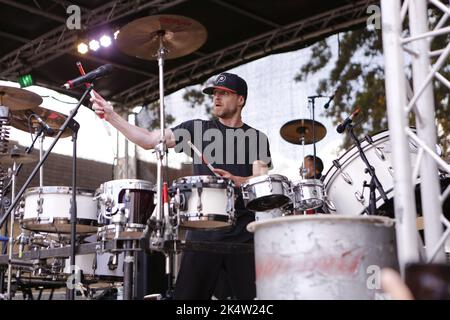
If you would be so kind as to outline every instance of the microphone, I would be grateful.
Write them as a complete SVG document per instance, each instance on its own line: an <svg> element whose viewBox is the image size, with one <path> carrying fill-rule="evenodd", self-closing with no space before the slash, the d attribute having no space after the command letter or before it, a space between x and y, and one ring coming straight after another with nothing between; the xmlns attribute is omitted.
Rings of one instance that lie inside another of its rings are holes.
<svg viewBox="0 0 450 320"><path fill-rule="evenodd" d="M106 64L86 74L72 80L67 81L62 87L66 89L68 89L76 87L85 83L89 83L97 79L107 75L112 72L113 68L113 66L109 64Z"/></svg>
<svg viewBox="0 0 450 320"><path fill-rule="evenodd" d="M336 131L339 133L343 133L348 125L352 122L354 117L355 117L359 114L360 110L360 109L358 106L352 113L350 116L345 119L342 123L337 126Z"/></svg>
<svg viewBox="0 0 450 320"><path fill-rule="evenodd" d="M42 126L49 136L52 136L54 133L54 129L49 126L40 116L35 113L33 115L41 126Z"/></svg>
<svg viewBox="0 0 450 320"><path fill-rule="evenodd" d="M324 106L325 109L329 109L328 108L331 102L334 98L335 95L332 95Z"/></svg>

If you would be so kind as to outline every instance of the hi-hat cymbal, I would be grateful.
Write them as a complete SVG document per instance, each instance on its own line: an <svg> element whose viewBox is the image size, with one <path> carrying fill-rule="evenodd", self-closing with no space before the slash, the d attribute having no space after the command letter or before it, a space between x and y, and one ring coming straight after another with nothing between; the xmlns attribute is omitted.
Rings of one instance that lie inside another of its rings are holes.
<svg viewBox="0 0 450 320"><path fill-rule="evenodd" d="M160 47L160 36L167 52L164 58L169 59L180 57L192 53L203 45L207 37L207 32L203 25L192 19L183 16L175 15L156 15L138 19L121 28L117 38L117 42L119 49L128 55L147 60L153 60L157 59L157 53Z"/></svg>
<svg viewBox="0 0 450 320"><path fill-rule="evenodd" d="M21 110L28 109L33 107L38 106L43 102L43 99L37 94L30 91L18 88L5 86L0 86L0 106L8 107L11 111L16 110Z"/></svg>
<svg viewBox="0 0 450 320"><path fill-rule="evenodd" d="M300 145L304 143L305 145L314 143L319 141L325 137L327 132L326 128L320 122L314 121L315 135L313 139L313 121L308 119L299 119L290 121L283 125L280 130L280 135L287 141L291 143Z"/></svg>
<svg viewBox="0 0 450 320"><path fill-rule="evenodd" d="M25 110L12 111L10 114L10 120L11 126L22 131L31 132L28 123L28 119L33 113L36 114L53 129L54 129L54 133L50 135L47 131L43 131L45 135L51 137L56 136L58 130L61 126L66 120L67 116L61 113L48 109L41 107L35 107ZM40 126L40 125L35 117L31 117L31 127L35 133ZM72 135L72 131L68 127L61 136L61 138L68 137Z"/></svg>
<svg viewBox="0 0 450 320"><path fill-rule="evenodd" d="M28 154L23 151L19 151L19 149L12 149L11 152L4 154L0 154L0 165L4 166L6 167L11 166L15 163L18 164L23 163L21 164L26 164L36 162L38 161L38 155L34 154Z"/></svg>

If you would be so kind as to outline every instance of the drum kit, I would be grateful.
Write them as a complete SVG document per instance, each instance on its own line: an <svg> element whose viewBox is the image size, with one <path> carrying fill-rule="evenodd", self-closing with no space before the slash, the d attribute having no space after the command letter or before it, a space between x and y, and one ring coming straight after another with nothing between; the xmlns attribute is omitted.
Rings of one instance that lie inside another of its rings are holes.
<svg viewBox="0 0 450 320"><path fill-rule="evenodd" d="M26 271L41 285L43 279L64 280L80 286L79 280L71 278L80 271L87 281L123 284L123 299L132 299L136 269L135 252L147 249L164 252L169 290L173 287L177 255L182 247L177 229L214 230L228 228L234 224L236 189L232 180L215 176L189 176L178 178L169 186L163 177L164 168L167 164L165 135L164 86L164 60L183 56L195 51L205 42L207 33L204 27L192 19L175 15L156 15L135 20L121 29L117 39L118 48L130 56L158 62L160 86L160 140L155 149L158 164L156 185L148 181L135 179L123 179L108 181L100 185L95 191L63 186L43 186L41 169L40 186L26 189L20 196L21 201L11 216L11 225L18 216L23 231L15 242L20 246L18 255L12 255L14 241L10 241L8 263L8 297L11 298L12 265L17 272L15 279L20 279L20 273ZM306 179L302 170L300 181L292 182L286 177L278 174L264 174L250 179L240 187L246 208L252 211L270 213L274 216L295 215L323 207L325 211L345 215L360 215L366 211L369 204L364 178L364 164L355 146L334 162L324 179ZM14 180L20 164L38 161L31 153L35 140L41 136L41 161L43 137L68 137L74 134L72 127L67 125L67 116L41 107L42 98L27 90L0 86L0 150L0 163L2 167L12 167L12 199L15 199ZM388 196L392 198L393 184L389 137L386 131L363 142L362 148L377 174ZM313 118L288 121L280 130L281 137L290 143L303 146L316 143L325 137L327 129ZM8 153L4 152L9 132L5 126L9 124L18 129L35 133L36 138L26 152L12 151ZM53 260L36 259L28 263L19 259L25 256L34 257L38 247L52 253ZM76 210L76 220L72 222L73 210ZM382 198L378 194L377 205L381 204ZM76 202L75 209L71 208L75 196ZM26 245L31 250L23 252ZM4 179L0 180L5 191ZM69 260L67 246L71 251ZM79 248L75 255L75 245Z"/></svg>

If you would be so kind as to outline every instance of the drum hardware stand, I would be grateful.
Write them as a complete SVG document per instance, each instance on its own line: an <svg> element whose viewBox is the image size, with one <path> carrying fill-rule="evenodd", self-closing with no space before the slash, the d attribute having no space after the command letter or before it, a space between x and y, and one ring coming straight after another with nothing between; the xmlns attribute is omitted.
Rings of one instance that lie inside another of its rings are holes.
<svg viewBox="0 0 450 320"><path fill-rule="evenodd" d="M353 130L354 126L349 123L347 126L347 130L349 133L356 146L359 151L360 156L366 166L365 173L370 175L371 179L369 185L365 180L363 186L363 192L365 187L369 187L370 191L369 205L368 210L369 215L376 215L376 199L375 190L378 190L379 193L384 202L388 201L388 199L382 185L378 179L375 172L375 168L370 164L362 148L359 140L356 136Z"/></svg>
<svg viewBox="0 0 450 320"><path fill-rule="evenodd" d="M159 73L159 91L160 113L160 140L155 148L155 152L157 159L157 176L156 219L156 232L155 239L151 239L157 246L161 246L164 234L164 222L169 218L162 215L165 215L169 213L164 211L163 186L163 171L164 167L167 167L167 157L163 157L168 153L165 136L165 127L164 82L164 60L168 50L164 47L163 38L165 34L164 30L158 30L159 48L156 55L157 56Z"/></svg>
<svg viewBox="0 0 450 320"><path fill-rule="evenodd" d="M313 171L314 169L313 176L314 180L316 176L316 144L315 133L316 135L315 128L315 99L319 97L315 96L312 96L314 97L309 97L308 99L311 104L312 110L312 117L313 123L312 121L313 139L313 156L314 154L313 163Z"/></svg>
<svg viewBox="0 0 450 320"><path fill-rule="evenodd" d="M23 185L5 214L0 220L0 227L2 226L7 218L12 212L18 203L27 188L38 171L46 160L63 133L69 126L74 132L78 131L79 125L73 118L74 118L83 102L93 89L92 83L85 91L75 108L70 113L70 114L60 128L54 140L48 149ZM73 187L72 192L72 208L71 213L72 233L72 239L75 239L76 217L76 192L75 185L77 176L73 175L72 180ZM75 247L74 244L71 256L71 263L75 265ZM74 289L71 289L69 295L70 299L74 299ZM73 162L76 163L76 153L72 156L74 157ZM74 140L74 152L76 148L76 141ZM76 139L76 133L75 133L73 138ZM74 173L76 168L72 168Z"/></svg>

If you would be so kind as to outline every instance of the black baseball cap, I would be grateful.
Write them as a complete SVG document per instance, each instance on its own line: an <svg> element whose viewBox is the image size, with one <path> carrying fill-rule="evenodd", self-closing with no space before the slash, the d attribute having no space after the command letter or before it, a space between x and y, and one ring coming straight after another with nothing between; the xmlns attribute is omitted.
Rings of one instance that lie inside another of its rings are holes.
<svg viewBox="0 0 450 320"><path fill-rule="evenodd" d="M224 90L232 92L243 96L246 101L247 97L247 84L245 80L235 74L229 73L221 73L215 80L212 86L203 89L203 93L208 94L213 94L214 89Z"/></svg>

